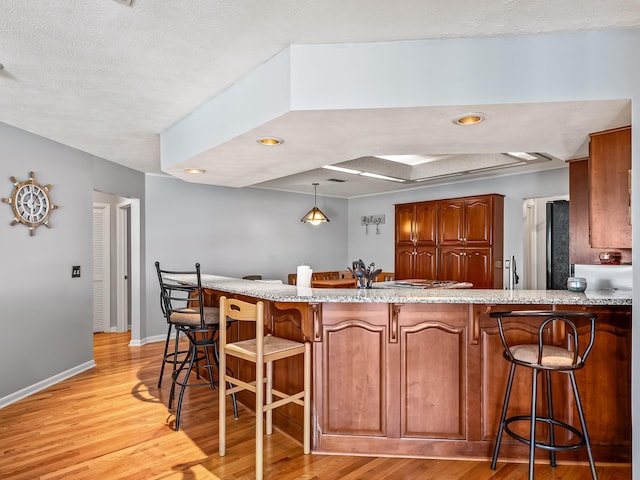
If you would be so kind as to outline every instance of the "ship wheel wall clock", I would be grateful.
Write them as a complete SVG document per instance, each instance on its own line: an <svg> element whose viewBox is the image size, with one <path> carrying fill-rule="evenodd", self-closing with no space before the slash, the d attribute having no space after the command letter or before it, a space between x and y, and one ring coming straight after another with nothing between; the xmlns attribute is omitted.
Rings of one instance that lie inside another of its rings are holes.
<svg viewBox="0 0 640 480"><path fill-rule="evenodd" d="M14 188L10 198L2 198L2 201L10 204L13 210L14 216L11 226L21 223L29 228L30 235L34 235L35 230L38 226L43 225L50 228L49 219L50 212L59 207L51 203L49 195L50 185L44 186L35 181L35 176L34 172L30 172L29 179L21 182L17 181L15 177L9 177L14 186Z"/></svg>

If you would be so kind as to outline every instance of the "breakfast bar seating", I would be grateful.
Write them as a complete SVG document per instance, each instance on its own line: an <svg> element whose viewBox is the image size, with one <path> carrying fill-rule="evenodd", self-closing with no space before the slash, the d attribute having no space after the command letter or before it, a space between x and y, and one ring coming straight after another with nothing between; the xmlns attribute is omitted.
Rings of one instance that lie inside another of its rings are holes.
<svg viewBox="0 0 640 480"><path fill-rule="evenodd" d="M291 403L302 406L304 411L303 450L305 454L310 454L311 417L311 347L309 342L298 342L264 333L264 302L251 303L236 299L229 299L222 295L220 299L220 373L219 410L219 456L226 456L226 396L244 390L255 393L256 437L256 479L261 480L263 476L263 434L265 429L267 435L271 435L273 430L273 410ZM294 393L285 393L274 388L273 378L274 362L297 356L302 356L304 375L302 390ZM237 341L227 341L226 329L227 321L250 322L255 323L255 338ZM255 381L242 380L239 375L234 374L227 369L226 356L233 356L255 364ZM226 390L226 382L230 383L230 388ZM280 398L274 402L273 396ZM266 426L264 420L266 414Z"/></svg>
<svg viewBox="0 0 640 480"><path fill-rule="evenodd" d="M588 312L568 311L537 311L497 311L490 314L498 323L499 333L504 349L504 358L511 364L491 466L495 471L498 458L502 437L505 432L515 439L529 446L529 480L534 480L535 449L540 448L550 452L550 465L556 467L556 452L561 452L585 448L587 452L592 478L598 480L589 436L574 371L583 368L594 344L596 315ZM581 430L554 417L551 372L563 373L569 377ZM531 369L532 374L531 391L531 415L516 415L507 417L509 403L517 366ZM526 343L509 341L509 322L517 322L524 319L539 319L540 323L533 343ZM537 406L538 394L538 376L541 372L544 375L547 405L547 416L539 415ZM518 434L510 425L518 422L529 423L529 437ZM536 435L538 424L546 424L548 432L548 441L542 441ZM563 428L573 440L562 443L558 441L555 432ZM579 330L586 330L587 341L581 343Z"/></svg>
<svg viewBox="0 0 640 480"><path fill-rule="evenodd" d="M586 367L575 370L595 462L631 462L631 297L607 292L584 292L453 288L448 284L421 285L398 281L354 289L302 289L294 285L273 284L205 274L201 277L207 305L215 306L223 296L251 303L264 302L264 329L276 336L312 346L312 424L311 449L314 453L432 458L492 460L510 364L505 361L496 319L489 315L494 312L530 310L586 312L597 316L594 341ZM553 374L554 396L554 418L567 419L573 425L578 417L568 375ZM273 426L303 444L304 408L291 403L273 411ZM288 395L303 391L303 361L287 359L284 367L274 370L274 387ZM528 385L532 376L519 377L527 368L518 368L509 405L509 416L530 414L530 390L520 396L522 385ZM505 435L500 446L500 458L505 461L527 460L530 446ZM521 343L536 343L539 318L510 323L509 334L515 333ZM226 361L240 380L249 383L255 380L255 366L230 356ZM586 447L558 453L559 461L587 463ZM254 338L247 322L239 322L240 329L232 328L227 334L233 342ZM555 426L558 443L575 440L573 431ZM238 391L238 401L253 411L254 395ZM588 330L579 327L580 345L588 343ZM524 421L511 424L516 433L526 436L523 432ZM537 435L547 435L547 423L540 424ZM554 330L554 346L564 345ZM546 392L544 384L538 392Z"/></svg>

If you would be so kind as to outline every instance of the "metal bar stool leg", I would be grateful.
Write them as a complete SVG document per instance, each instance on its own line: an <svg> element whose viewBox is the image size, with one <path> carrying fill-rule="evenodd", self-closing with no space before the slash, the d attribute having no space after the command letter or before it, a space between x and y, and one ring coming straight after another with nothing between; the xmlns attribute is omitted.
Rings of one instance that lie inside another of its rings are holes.
<svg viewBox="0 0 640 480"><path fill-rule="evenodd" d="M530 436L529 469L529 480L534 480L535 447L536 445L536 418L537 396L537 382L538 370L534 368L532 371L532 386L531 409Z"/></svg>
<svg viewBox="0 0 640 480"><path fill-rule="evenodd" d="M192 371L194 363L197 357L197 347L195 342L196 338L190 338L191 343L189 360L189 364L184 378L181 383L180 394L179 392L178 400L175 417L176 417L174 430L177 431L179 430L179 425L181 409L184 393ZM174 385L178 379L179 371L174 380ZM182 363L180 370L181 371L185 365ZM193 334L186 333L188 336Z"/></svg>
<svg viewBox="0 0 640 480"><path fill-rule="evenodd" d="M500 419L499 428L496 439L492 461L491 465L491 469L495 471L502 437L504 430L504 424L507 412L509 400L511 392L515 370L516 365L512 363L511 366L504 398L502 411Z"/></svg>
<svg viewBox="0 0 640 480"><path fill-rule="evenodd" d="M554 420L553 410L552 393L551 372L547 370L545 373L546 378L547 398L548 417L552 421L548 423L549 433L549 440L551 446L555 446L555 435L553 419ZM556 454L555 450L550 450L550 464L552 467L556 467Z"/></svg>
<svg viewBox="0 0 640 480"><path fill-rule="evenodd" d="M569 374L571 381L573 392L575 397L576 405L582 430L584 437L585 446L587 451L591 472L593 480L597 480L598 478L593 457L591 444L580 398L577 385L575 378L574 371L570 371Z"/></svg>
<svg viewBox="0 0 640 480"><path fill-rule="evenodd" d="M158 382L158 388L161 388L162 380L164 372L165 365L167 357L168 347L170 340L172 325L170 324L169 323L167 337L165 342L164 351L162 359L162 363Z"/></svg>

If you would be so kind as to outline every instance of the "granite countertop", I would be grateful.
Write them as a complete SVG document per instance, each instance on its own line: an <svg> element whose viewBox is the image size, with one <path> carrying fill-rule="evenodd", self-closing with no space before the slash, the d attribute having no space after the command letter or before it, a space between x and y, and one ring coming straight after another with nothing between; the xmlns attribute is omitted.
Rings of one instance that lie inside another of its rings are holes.
<svg viewBox="0 0 640 480"><path fill-rule="evenodd" d="M250 296L267 300L283 302L357 303L438 303L495 304L539 304L632 306L632 291L600 291L577 293L564 290L513 290L432 288L428 289L414 288L395 288L388 282L377 284L371 289L324 289L301 287L265 281L256 281L206 274L202 274L201 279L203 287L230 293ZM187 283L195 283L195 275L173 275L168 278Z"/></svg>

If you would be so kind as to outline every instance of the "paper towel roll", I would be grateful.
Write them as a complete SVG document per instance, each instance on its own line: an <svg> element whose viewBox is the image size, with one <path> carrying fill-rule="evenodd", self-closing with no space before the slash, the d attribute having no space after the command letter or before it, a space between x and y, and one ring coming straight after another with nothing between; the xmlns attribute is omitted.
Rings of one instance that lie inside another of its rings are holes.
<svg viewBox="0 0 640 480"><path fill-rule="evenodd" d="M297 294L298 296L307 297L311 296L313 292L311 287L305 287L297 286Z"/></svg>
<svg viewBox="0 0 640 480"><path fill-rule="evenodd" d="M297 267L297 277L296 284L301 287L311 287L311 282L312 270L309 266L305 265L301 265Z"/></svg>

